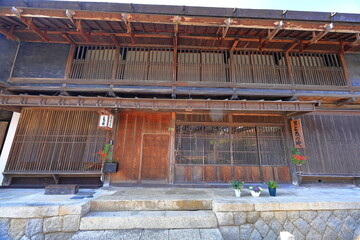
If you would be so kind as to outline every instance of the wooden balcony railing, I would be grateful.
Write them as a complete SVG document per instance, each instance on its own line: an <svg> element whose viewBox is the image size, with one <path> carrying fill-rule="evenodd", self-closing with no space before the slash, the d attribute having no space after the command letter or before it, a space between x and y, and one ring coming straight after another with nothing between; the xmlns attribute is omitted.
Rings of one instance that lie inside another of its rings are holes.
<svg viewBox="0 0 360 240"><path fill-rule="evenodd" d="M77 46L71 65L69 79L105 79L135 81L190 82L221 83L250 84L303 85L320 86L346 86L346 79L343 66L337 54L297 53L286 54L282 52L242 51L211 50L191 49L181 49L177 50L161 48L148 48L126 47L118 48L111 46Z"/></svg>

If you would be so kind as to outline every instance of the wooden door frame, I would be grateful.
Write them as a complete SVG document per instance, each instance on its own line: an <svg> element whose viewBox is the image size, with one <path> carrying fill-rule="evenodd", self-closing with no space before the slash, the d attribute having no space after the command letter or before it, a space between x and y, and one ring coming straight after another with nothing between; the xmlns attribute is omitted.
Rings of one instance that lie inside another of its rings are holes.
<svg viewBox="0 0 360 240"><path fill-rule="evenodd" d="M165 180L145 180L146 183L147 182L153 182L151 181L158 182L162 182L169 183L170 177L170 151L171 143L170 145L171 138L171 134L169 133L142 133L141 136L141 143L139 165L139 169L138 178L137 180L140 184L140 182L144 182L144 180L141 179L142 171L143 155L143 151L144 135L165 135L169 137L168 151L167 158L168 165L167 168L167 176Z"/></svg>

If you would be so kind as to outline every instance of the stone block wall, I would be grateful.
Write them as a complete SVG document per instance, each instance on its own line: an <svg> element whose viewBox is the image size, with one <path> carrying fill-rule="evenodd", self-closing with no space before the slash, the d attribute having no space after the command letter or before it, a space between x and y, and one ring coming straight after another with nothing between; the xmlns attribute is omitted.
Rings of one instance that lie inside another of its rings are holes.
<svg viewBox="0 0 360 240"><path fill-rule="evenodd" d="M50 240L64 240L71 239L75 232L79 230L81 217L90 211L90 202L75 206L29 206L15 207L17 206L2 207L0 214L0 239L3 240Z"/></svg>
<svg viewBox="0 0 360 240"><path fill-rule="evenodd" d="M245 208L238 204L233 204L233 207L229 204L217 204L215 213L218 220L218 226L225 240L235 240L278 239L281 231L286 231L294 235L296 240L311 239L335 240L339 239L346 240L360 239L360 209L338 209L326 210L322 207L316 211L316 207L309 207L310 210L285 210L280 206L268 211L256 210L256 204L250 204Z"/></svg>

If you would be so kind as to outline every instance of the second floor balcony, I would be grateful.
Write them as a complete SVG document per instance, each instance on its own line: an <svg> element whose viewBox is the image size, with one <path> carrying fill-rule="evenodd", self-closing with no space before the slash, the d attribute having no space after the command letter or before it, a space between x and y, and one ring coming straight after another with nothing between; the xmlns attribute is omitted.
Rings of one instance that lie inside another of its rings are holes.
<svg viewBox="0 0 360 240"><path fill-rule="evenodd" d="M75 80L102 80L106 81L111 80L121 81L130 83L139 82L158 83L173 82L213 86L213 84L227 86L251 85L256 86L273 85L302 86L334 86L339 87L348 85L342 56L332 53L311 53L264 51L239 51L192 49L179 49L143 47L144 48L131 47L99 46L83 45L75 47L71 61L71 68L68 78Z"/></svg>

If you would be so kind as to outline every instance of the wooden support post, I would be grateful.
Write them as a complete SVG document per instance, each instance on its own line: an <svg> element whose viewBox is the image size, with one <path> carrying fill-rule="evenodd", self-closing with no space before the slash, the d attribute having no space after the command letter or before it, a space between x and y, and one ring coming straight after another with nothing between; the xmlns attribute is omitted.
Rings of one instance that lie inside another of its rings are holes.
<svg viewBox="0 0 360 240"><path fill-rule="evenodd" d="M169 160L169 183L172 184L175 182L175 137L176 127L175 123L176 119L176 114L177 113L173 112L171 114L171 125L169 129L170 133Z"/></svg>
<svg viewBox="0 0 360 240"><path fill-rule="evenodd" d="M234 55L233 51L230 51L230 69L229 67L230 71L230 81L233 83L237 82L236 81L235 66L235 62Z"/></svg>
<svg viewBox="0 0 360 240"><path fill-rule="evenodd" d="M117 71L119 63L120 52L120 48L118 44L115 49L116 53L115 51L115 58L113 62L114 66L113 64L112 73L112 79L114 80L116 79Z"/></svg>
<svg viewBox="0 0 360 240"><path fill-rule="evenodd" d="M349 73L346 63L345 58L343 53L341 53L337 55L339 56L342 67L344 73L345 81L346 79L346 84L349 88L351 86L351 82Z"/></svg>
<svg viewBox="0 0 360 240"><path fill-rule="evenodd" d="M292 88L293 90L295 86L294 81L292 67L289 54L288 52L285 52L284 55L286 61L287 71L288 69L288 74Z"/></svg>
<svg viewBox="0 0 360 240"><path fill-rule="evenodd" d="M76 47L75 45L71 45L70 48L69 55L68 53L68 58L65 70L65 75L64 77L65 79L69 79L71 71L72 64Z"/></svg>

